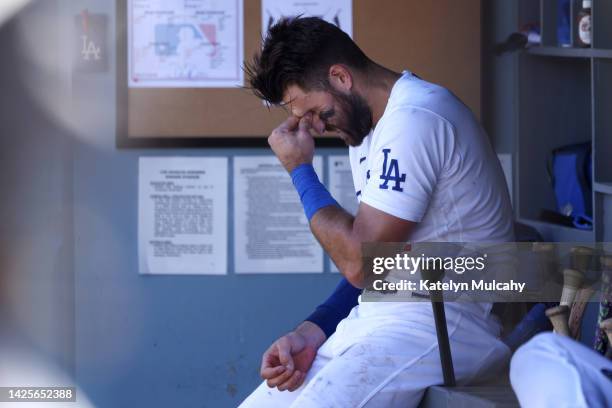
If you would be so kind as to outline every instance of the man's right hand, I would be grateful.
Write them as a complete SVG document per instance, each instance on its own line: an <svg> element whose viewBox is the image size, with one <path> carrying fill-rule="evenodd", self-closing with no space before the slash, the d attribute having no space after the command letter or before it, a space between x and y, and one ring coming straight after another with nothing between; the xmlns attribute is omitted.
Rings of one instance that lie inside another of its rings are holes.
<svg viewBox="0 0 612 408"><path fill-rule="evenodd" d="M312 365L318 349L325 340L325 335L319 327L311 322L305 321L293 331L275 341L262 356L261 375L266 381L268 386L272 388L276 387L280 391L293 391L302 385L308 371Z"/></svg>
<svg viewBox="0 0 612 408"><path fill-rule="evenodd" d="M313 126L313 117L312 113L307 113L304 117L300 118L291 116L276 128L272 132L268 139L268 143L283 166L289 173L295 168L302 164L312 164L315 146L313 137L310 131Z"/></svg>

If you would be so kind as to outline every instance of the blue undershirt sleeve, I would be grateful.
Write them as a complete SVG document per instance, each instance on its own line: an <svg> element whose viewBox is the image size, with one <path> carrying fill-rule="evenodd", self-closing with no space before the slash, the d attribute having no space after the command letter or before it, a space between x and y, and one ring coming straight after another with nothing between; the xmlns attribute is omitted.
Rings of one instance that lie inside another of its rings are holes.
<svg viewBox="0 0 612 408"><path fill-rule="evenodd" d="M305 319L315 324L320 327L328 338L334 333L339 322L343 319L348 316L352 308L358 304L358 298L361 293L361 289L356 288L349 283L346 278L342 278L334 291L324 303L318 306L312 314Z"/></svg>

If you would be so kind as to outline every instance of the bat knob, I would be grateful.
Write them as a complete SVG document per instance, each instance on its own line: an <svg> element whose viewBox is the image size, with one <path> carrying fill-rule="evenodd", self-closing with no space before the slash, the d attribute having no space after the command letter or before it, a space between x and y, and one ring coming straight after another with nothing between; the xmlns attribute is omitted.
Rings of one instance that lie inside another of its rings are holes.
<svg viewBox="0 0 612 408"><path fill-rule="evenodd" d="M583 246L575 246L570 251L570 256L572 268L578 270L582 272L586 272L589 268L594 254L594 250L592 248Z"/></svg>

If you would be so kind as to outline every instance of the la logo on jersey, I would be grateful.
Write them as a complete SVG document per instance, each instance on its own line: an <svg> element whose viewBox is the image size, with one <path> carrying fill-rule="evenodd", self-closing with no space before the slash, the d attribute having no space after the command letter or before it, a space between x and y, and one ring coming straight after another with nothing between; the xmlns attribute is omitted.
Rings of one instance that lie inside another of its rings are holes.
<svg viewBox="0 0 612 408"><path fill-rule="evenodd" d="M401 187L401 183L405 182L406 177L405 173L400 174L399 170L398 161L395 159L389 159L389 154L391 153L391 149L383 149L384 159L382 173L379 178L385 182L379 185L379 189L388 189L388 185L389 181L393 181L394 185L392 186L392 190L402 192L403 188Z"/></svg>

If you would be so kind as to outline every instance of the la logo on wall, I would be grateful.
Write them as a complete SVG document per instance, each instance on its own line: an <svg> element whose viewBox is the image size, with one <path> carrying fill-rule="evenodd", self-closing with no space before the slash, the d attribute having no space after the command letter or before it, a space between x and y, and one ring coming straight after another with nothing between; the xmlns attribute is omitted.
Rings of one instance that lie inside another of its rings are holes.
<svg viewBox="0 0 612 408"><path fill-rule="evenodd" d="M79 72L104 72L108 70L107 47L107 32L108 20L106 15L100 14L90 14L86 9L79 14L75 18L76 39L74 53L74 71Z"/></svg>
<svg viewBox="0 0 612 408"><path fill-rule="evenodd" d="M95 42L89 39L87 35L84 34L81 36L82 40L82 48L81 53L84 60L88 61L93 58L95 60L101 60L101 51L100 46L96 46Z"/></svg>

